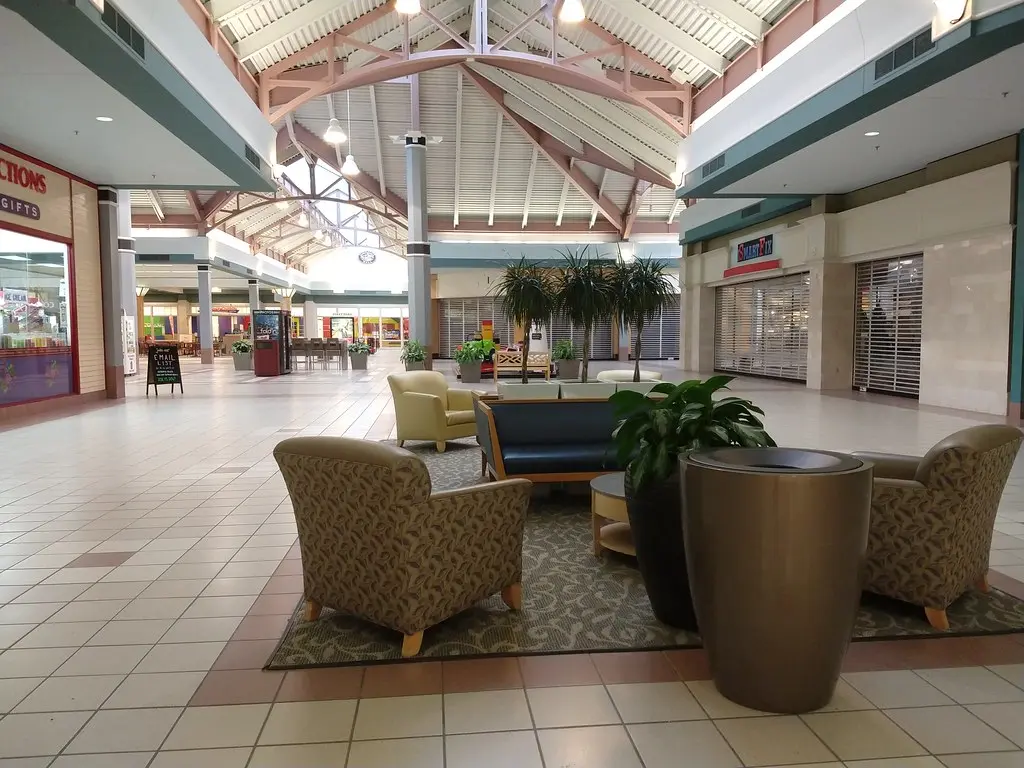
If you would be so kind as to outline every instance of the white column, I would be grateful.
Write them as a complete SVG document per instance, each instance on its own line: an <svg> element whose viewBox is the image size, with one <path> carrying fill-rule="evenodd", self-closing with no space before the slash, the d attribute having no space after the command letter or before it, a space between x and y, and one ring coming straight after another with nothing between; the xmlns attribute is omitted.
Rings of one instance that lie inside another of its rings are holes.
<svg viewBox="0 0 1024 768"><path fill-rule="evenodd" d="M800 221L807 238L808 265L810 269L810 298L808 324L807 388L817 390L849 390L852 385L853 370L856 273L855 265L837 261L838 244L835 214L822 214Z"/></svg>
<svg viewBox="0 0 1024 768"><path fill-rule="evenodd" d="M177 304L177 332L179 336L184 335L191 335L191 305L187 299L178 299Z"/></svg>
<svg viewBox="0 0 1024 768"><path fill-rule="evenodd" d="M249 303L250 311L261 309L259 289L259 283L258 279L248 279L248 285Z"/></svg>
<svg viewBox="0 0 1024 768"><path fill-rule="evenodd" d="M121 258L118 225L118 191L110 187L98 187L100 256L101 260L100 281L105 367L105 385L107 397L112 399L123 398L125 394L124 381L124 353L121 322L123 314L123 298ZM133 303L133 316L135 311Z"/></svg>
<svg viewBox="0 0 1024 768"><path fill-rule="evenodd" d="M304 302L303 309L303 319L306 338L323 338L322 324L319 320L317 306L314 301L308 299Z"/></svg>
<svg viewBox="0 0 1024 768"><path fill-rule="evenodd" d="M199 323L199 336L201 355L201 363L206 364L213 364L214 359L213 340L212 285L208 265L198 265Z"/></svg>

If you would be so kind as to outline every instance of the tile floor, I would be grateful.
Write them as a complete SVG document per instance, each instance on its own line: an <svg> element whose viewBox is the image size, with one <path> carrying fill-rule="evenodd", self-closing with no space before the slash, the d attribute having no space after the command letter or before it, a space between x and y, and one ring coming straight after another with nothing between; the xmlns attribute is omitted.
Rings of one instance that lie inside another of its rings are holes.
<svg viewBox="0 0 1024 768"><path fill-rule="evenodd" d="M865 643L852 646L837 696L826 710L801 717L779 717L743 709L716 694L701 651L535 657L284 672L260 671L302 590L293 516L270 452L283 437L307 433L387 439L395 425L384 375L398 366L394 352L375 356L368 373L301 371L287 378L257 380L221 360L210 369L185 361L185 395L145 397L141 379L130 382L128 403L2 432L3 463L0 467L0 768L291 768L295 766L350 768L634 768L810 765L873 768L1024 768L1024 636ZM770 429L782 443L847 450L862 448L919 453L950 432L984 419L877 398L825 397L779 383L743 380L735 385L767 409ZM1019 462L1003 501L993 552L993 584L1024 594L1024 464Z"/></svg>

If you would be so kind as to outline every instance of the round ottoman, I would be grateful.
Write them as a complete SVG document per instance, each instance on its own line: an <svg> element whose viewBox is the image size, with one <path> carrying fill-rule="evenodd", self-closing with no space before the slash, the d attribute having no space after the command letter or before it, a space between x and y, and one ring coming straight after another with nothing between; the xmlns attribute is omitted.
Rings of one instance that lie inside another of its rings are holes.
<svg viewBox="0 0 1024 768"><path fill-rule="evenodd" d="M611 370L602 371L597 374L597 381L614 383L627 382L632 382L634 371L631 369L615 369ZM659 371L650 371L640 370L640 381L658 381L662 380L662 373Z"/></svg>

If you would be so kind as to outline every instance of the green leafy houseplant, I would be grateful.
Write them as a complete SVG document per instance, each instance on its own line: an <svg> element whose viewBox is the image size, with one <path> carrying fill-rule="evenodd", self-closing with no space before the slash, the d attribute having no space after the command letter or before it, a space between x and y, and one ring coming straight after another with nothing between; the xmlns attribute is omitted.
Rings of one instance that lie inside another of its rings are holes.
<svg viewBox="0 0 1024 768"><path fill-rule="evenodd" d="M555 279L555 311L561 314L573 325L582 329L582 350L581 381L587 384L591 334L594 325L614 313L616 305L615 285L609 272L600 261L592 257L588 246L574 252L562 251L563 263Z"/></svg>
<svg viewBox="0 0 1024 768"><path fill-rule="evenodd" d="M361 355L369 355L371 351L369 345L363 341L359 340L355 340L348 345L348 351L350 356Z"/></svg>
<svg viewBox="0 0 1024 768"><path fill-rule="evenodd" d="M483 342L473 341L468 341L456 347L453 354L454 361L461 364L466 363L480 362L485 359L486 354Z"/></svg>
<svg viewBox="0 0 1024 768"><path fill-rule="evenodd" d="M232 345L232 354L250 354L253 349L253 345L251 341L244 339L235 341Z"/></svg>
<svg viewBox="0 0 1024 768"><path fill-rule="evenodd" d="M664 265L651 259L636 259L628 264L620 258L612 274L611 280L614 286L616 312L621 323L631 328L635 339L633 353L635 364L633 382L640 382L641 339L643 328L652 319L674 298L675 292L664 271Z"/></svg>
<svg viewBox="0 0 1024 768"><path fill-rule="evenodd" d="M694 451L730 446L753 447L771 447L777 444L766 431L760 418L765 412L748 400L736 397L714 398L715 393L726 388L734 377L715 376L705 380L690 380L677 385L665 382L655 386L651 393L664 395L664 399L656 399L633 391L618 391L610 399L620 420L613 434L621 466L628 466L633 488L641 489L650 484L667 480L678 471L678 458Z"/></svg>
<svg viewBox="0 0 1024 768"><path fill-rule="evenodd" d="M577 360L579 352L571 340L561 340L554 345L552 351L552 359L556 361L565 360Z"/></svg>
<svg viewBox="0 0 1024 768"><path fill-rule="evenodd" d="M403 346L401 353L400 358L403 363L416 363L426 361L427 351L423 344L416 340L409 340Z"/></svg>
<svg viewBox="0 0 1024 768"><path fill-rule="evenodd" d="M518 262L506 266L504 273L494 285L493 293L501 302L505 315L515 323L523 328L524 335L522 373L522 383L528 383L528 359L532 326L536 322L545 322L551 315L555 305L555 294L551 279L546 271L537 265L529 263L524 255Z"/></svg>

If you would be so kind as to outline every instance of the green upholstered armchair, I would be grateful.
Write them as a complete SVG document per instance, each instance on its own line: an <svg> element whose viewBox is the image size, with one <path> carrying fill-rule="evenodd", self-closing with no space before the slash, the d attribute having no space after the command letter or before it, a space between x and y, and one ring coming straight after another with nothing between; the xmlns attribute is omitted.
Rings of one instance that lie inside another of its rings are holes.
<svg viewBox="0 0 1024 768"><path fill-rule="evenodd" d="M387 377L392 394L396 416L397 437L400 448L406 440L423 440L435 442L438 452L444 452L447 441L476 435L476 427L473 409L474 394L483 394L472 391L449 388L443 373L435 371L412 371L392 374Z"/></svg>
<svg viewBox="0 0 1024 768"><path fill-rule="evenodd" d="M324 606L389 628L403 634L402 656L418 654L424 630L498 592L510 608L521 608L522 543L531 482L514 480L434 493L425 464L411 452L378 442L332 437L309 437L284 440L273 452L284 477L297 522L308 620L316 620Z"/></svg>
<svg viewBox="0 0 1024 768"><path fill-rule="evenodd" d="M876 465L867 557L865 590L922 606L932 627L948 630L947 607L973 586L986 591L989 557L998 505L1023 438L1020 429L1002 425L971 427L948 437L933 447L924 458L868 453L854 454Z"/></svg>

